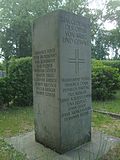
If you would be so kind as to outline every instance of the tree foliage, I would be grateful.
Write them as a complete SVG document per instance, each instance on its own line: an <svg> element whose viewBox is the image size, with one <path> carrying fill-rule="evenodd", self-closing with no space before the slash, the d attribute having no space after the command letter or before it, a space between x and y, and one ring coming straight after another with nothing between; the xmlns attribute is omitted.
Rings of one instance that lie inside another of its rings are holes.
<svg viewBox="0 0 120 160"><path fill-rule="evenodd" d="M115 22L116 24L116 28L113 29L109 31L109 35L107 36L107 40L108 46L112 48L114 53L114 59L120 59L120 1L118 0L109 0L106 6L106 15L104 17L104 21L107 21L113 23L111 22Z"/></svg>
<svg viewBox="0 0 120 160"><path fill-rule="evenodd" d="M91 22L91 28L92 50L92 57L99 59L104 59L108 56L109 52L107 47L112 47L114 52L115 52L115 59L119 58L120 28L119 30L120 22L120 1L118 0L108 0L105 7L106 8L106 12L104 14L103 10L97 9L90 9L88 6L88 0L0 0L1 5L0 6L0 20L1 18L0 25L0 47L2 50L0 56L2 56L4 59L6 63L6 72L8 72L8 69L9 61L12 56L21 57L31 56L32 49L31 46L31 35L31 28L33 20L49 12L53 11L57 9L64 9L71 12L89 17ZM102 27L103 23L107 21L116 21L118 27L108 33Z"/></svg>
<svg viewBox="0 0 120 160"><path fill-rule="evenodd" d="M40 16L45 14L48 12L58 9L62 8L76 12L81 12L82 14L81 7L80 8L81 4L84 9L85 0L78 1L74 1L66 0L63 4L63 0L45 0L47 1L41 0L35 0L37 1L31 0L32 1L26 0L1 0L0 12L1 18L0 28L1 28L0 32L1 36L0 42L0 46L2 49L3 54L1 55L8 61L10 57L14 55L18 57L23 57L32 55L31 54L31 31L32 21Z"/></svg>
<svg viewBox="0 0 120 160"><path fill-rule="evenodd" d="M92 46L92 54L93 52L92 57L99 60L107 59L106 58L108 55L109 57L108 48L109 50L108 46L108 43L106 37L108 36L108 32L101 29L102 30L98 30L97 36L95 38L94 44Z"/></svg>
<svg viewBox="0 0 120 160"><path fill-rule="evenodd" d="M112 21L116 21L117 24L120 28L120 1L118 0L109 0L106 6L106 11L105 20L111 21L112 23Z"/></svg>
<svg viewBox="0 0 120 160"><path fill-rule="evenodd" d="M2 63L0 63L0 70L4 70L4 67Z"/></svg>
<svg viewBox="0 0 120 160"><path fill-rule="evenodd" d="M112 48L114 53L114 59L120 59L120 29L118 26L117 28L110 31L109 30L109 35L107 37L107 42L108 46Z"/></svg>

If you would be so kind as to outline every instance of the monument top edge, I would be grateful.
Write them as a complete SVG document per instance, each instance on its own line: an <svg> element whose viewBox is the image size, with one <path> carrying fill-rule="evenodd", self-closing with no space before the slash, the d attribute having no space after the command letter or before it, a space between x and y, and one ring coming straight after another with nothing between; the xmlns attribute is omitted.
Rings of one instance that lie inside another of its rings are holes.
<svg viewBox="0 0 120 160"><path fill-rule="evenodd" d="M68 11L62 9L58 9L53 11L52 11L40 16L41 17L36 18L33 23L36 23L42 19L53 16L58 16L62 15L70 17L73 17L81 20L85 20L88 24L90 20L88 17L78 14Z"/></svg>

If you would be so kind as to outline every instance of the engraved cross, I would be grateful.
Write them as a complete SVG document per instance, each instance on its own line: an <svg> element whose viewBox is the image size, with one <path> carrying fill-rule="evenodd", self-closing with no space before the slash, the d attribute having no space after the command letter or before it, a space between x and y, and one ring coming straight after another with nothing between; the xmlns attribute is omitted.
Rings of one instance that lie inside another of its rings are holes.
<svg viewBox="0 0 120 160"><path fill-rule="evenodd" d="M69 58L69 63L71 63L75 64L75 73L78 74L79 72L79 64L81 63L85 63L84 60L85 59L80 59L79 56L79 49L75 49L75 58Z"/></svg>

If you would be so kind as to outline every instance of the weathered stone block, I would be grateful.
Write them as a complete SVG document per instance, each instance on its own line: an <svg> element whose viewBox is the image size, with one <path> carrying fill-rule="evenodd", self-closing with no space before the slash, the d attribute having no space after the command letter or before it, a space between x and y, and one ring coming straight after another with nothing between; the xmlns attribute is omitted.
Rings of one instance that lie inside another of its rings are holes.
<svg viewBox="0 0 120 160"><path fill-rule="evenodd" d="M60 153L67 151L91 140L91 64L90 33L90 26L89 21L87 18L75 15L75 14L60 10L51 13L36 20L33 25L33 87L34 97L35 127L35 134L36 140L45 145L55 150Z"/></svg>

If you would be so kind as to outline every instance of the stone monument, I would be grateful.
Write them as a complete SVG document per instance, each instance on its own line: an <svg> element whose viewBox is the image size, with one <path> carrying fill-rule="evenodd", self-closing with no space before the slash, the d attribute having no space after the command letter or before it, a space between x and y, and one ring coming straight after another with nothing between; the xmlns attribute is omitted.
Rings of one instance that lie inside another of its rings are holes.
<svg viewBox="0 0 120 160"><path fill-rule="evenodd" d="M36 20L33 25L33 92L35 123L35 137L37 141L54 150L60 153L63 153L76 147L91 140L91 65L91 58L90 35L90 26L89 19L62 10L58 10L42 17Z"/></svg>

